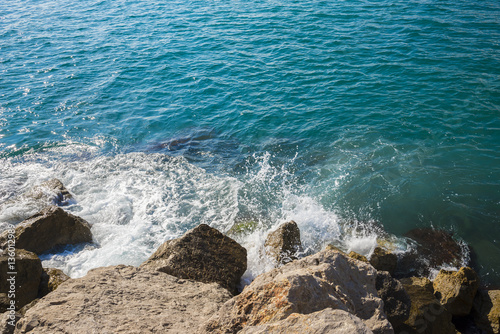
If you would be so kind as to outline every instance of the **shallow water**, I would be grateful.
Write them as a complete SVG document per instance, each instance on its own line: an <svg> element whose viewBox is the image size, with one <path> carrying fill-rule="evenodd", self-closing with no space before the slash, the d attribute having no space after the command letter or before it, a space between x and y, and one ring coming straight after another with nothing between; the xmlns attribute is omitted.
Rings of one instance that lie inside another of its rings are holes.
<svg viewBox="0 0 500 334"><path fill-rule="evenodd" d="M237 221L257 221L261 228L240 240L252 255L248 278L264 270L267 265L257 259L266 231L291 218L299 224L307 250L314 251L333 241L369 255L375 244L377 231L368 224L360 235L351 227L361 222L375 222L399 238L412 228L432 226L453 231L456 237L469 243L477 254L483 281L500 284L500 18L500 4L493 1L150 1L42 1L1 2L0 11L0 203L5 202L42 181L58 176L78 200L67 209L90 221L98 247L71 249L44 257L46 263L62 268L72 276L80 276L93 267L120 263L139 264L162 243L203 222L226 231ZM0 213L0 221L18 221L36 209L12 206ZM402 238L398 247L406 248Z"/></svg>

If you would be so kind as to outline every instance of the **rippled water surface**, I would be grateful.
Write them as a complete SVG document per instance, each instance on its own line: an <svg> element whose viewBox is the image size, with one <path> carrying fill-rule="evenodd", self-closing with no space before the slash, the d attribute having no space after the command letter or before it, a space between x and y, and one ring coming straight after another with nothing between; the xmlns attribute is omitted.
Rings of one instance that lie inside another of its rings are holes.
<svg viewBox="0 0 500 334"><path fill-rule="evenodd" d="M68 209L91 222L97 245L45 256L45 262L78 277L93 267L121 263L140 264L164 241L176 237L203 221L226 232L237 221L257 222L260 228L239 240L250 250L249 278L265 269L257 259L266 232L289 218L298 222L307 249L314 251L335 240L366 254L373 249L377 235L369 228L356 236L351 227L360 222L377 222L397 238L416 227L444 228L471 245L478 257L480 273L485 282L500 284L500 4L496 1L299 1L92 1L4 1L0 5L0 204L47 179L58 176L77 199ZM33 212L23 207L10 205L0 213L0 222L16 222Z"/></svg>

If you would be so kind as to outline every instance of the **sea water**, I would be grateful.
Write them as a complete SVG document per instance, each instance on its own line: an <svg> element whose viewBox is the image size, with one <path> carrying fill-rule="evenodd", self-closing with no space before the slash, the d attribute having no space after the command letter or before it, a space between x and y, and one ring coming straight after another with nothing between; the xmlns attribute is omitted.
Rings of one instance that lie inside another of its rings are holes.
<svg viewBox="0 0 500 334"><path fill-rule="evenodd" d="M330 242L369 256L383 232L402 253L407 247L403 234L417 226L444 229L471 246L477 257L483 282L500 284L500 2L484 0L376 0L372 1L220 0L10 1L0 2L0 206L0 226L18 222L39 210L11 200L41 182L57 176L76 198L66 209L90 222L96 244L71 247L43 255L44 265L60 268L73 277L83 276L91 268L117 264L139 265L162 243L204 222L226 233L235 223L252 223L253 231L235 238L249 250L249 268L244 277L248 280L271 267L260 256L266 233L289 219L298 222L306 252L318 251Z"/></svg>

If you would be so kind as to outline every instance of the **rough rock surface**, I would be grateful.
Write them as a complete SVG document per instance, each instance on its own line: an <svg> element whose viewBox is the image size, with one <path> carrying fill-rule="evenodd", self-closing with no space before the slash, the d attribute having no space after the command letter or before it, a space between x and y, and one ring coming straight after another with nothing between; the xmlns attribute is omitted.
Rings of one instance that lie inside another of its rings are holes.
<svg viewBox="0 0 500 334"><path fill-rule="evenodd" d="M53 268L44 268L42 273L41 280L39 288L39 297L42 297L53 291L62 283L71 278L68 276L61 270Z"/></svg>
<svg viewBox="0 0 500 334"><path fill-rule="evenodd" d="M453 316L466 316L470 313L477 290L479 286L479 278L475 271L468 267L463 267L458 271L451 271L441 270L433 282L434 292L435 296L446 308Z"/></svg>
<svg viewBox="0 0 500 334"><path fill-rule="evenodd" d="M68 213L56 206L49 206L38 213L19 224L15 230L16 248L24 249L39 254L59 245L74 244L93 241L89 223L83 219ZM5 250L7 237L7 231L0 235L0 244Z"/></svg>
<svg viewBox="0 0 500 334"><path fill-rule="evenodd" d="M484 331L489 334L496 334L500 333L500 290L479 290L474 301L473 309L474 319L477 326Z"/></svg>
<svg viewBox="0 0 500 334"><path fill-rule="evenodd" d="M19 249L15 249L15 268L10 267L8 262L9 256L9 252L0 255L0 312L5 312L10 304L10 299L8 296L10 290L10 282L7 280L14 276L15 284L15 292L16 310L18 310L28 303L37 298L39 285L42 272L42 267L40 259L34 253ZM10 272L16 272L15 276L8 274Z"/></svg>
<svg viewBox="0 0 500 334"><path fill-rule="evenodd" d="M410 314L411 305L411 301L402 284L391 276L388 271L377 271L376 286L379 297L384 301L384 310L389 321L390 321L394 328L401 326L408 318Z"/></svg>
<svg viewBox="0 0 500 334"><path fill-rule="evenodd" d="M247 262L247 253L245 249L235 241L216 230L205 224L201 224L180 238L168 241L161 245L157 250L141 267L154 269L180 278L191 279L206 283L216 282L220 284L234 294L237 294L237 287L240 282L241 277L246 270Z"/></svg>
<svg viewBox="0 0 500 334"><path fill-rule="evenodd" d="M255 326L273 323L286 319L293 313L308 314L328 308L343 310L361 318L366 325L375 333L393 333L392 327L388 321L383 311L383 302L377 295L375 285L376 271L371 265L349 258L339 252L328 250L321 252L287 264L281 267L260 275L237 296L225 303L218 313L206 324L206 330L211 333L236 333L247 326Z"/></svg>
<svg viewBox="0 0 500 334"><path fill-rule="evenodd" d="M370 258L370 264L376 269L382 271L388 271L391 275L395 272L397 265L398 260L396 255L387 251L380 247L376 247L373 253Z"/></svg>
<svg viewBox="0 0 500 334"><path fill-rule="evenodd" d="M34 187L22 195L23 196L38 201L42 202L46 205L51 204L61 206L69 204L73 197L60 180L56 178L49 180L44 182L39 185Z"/></svg>
<svg viewBox="0 0 500 334"><path fill-rule="evenodd" d="M456 334L456 330L452 322L452 314L443 307L435 297L433 292L432 282L426 278L419 278L413 277L411 278L405 278L400 280L404 287L411 301L411 306L410 315L407 321L402 325L395 328L395 333L409 333L432 334Z"/></svg>
<svg viewBox="0 0 500 334"><path fill-rule="evenodd" d="M228 291L217 284L207 284L181 279L156 271L121 265L91 270L84 278L68 280L57 289L43 298L34 306L27 311L25 315L18 323L15 333L66 333L70 334L113 333L196 333L198 326L209 318L231 295Z"/></svg>
<svg viewBox="0 0 500 334"><path fill-rule="evenodd" d="M279 265L285 264L297 259L297 253L302 251L302 246L300 236L300 231L297 225L293 220L280 225L278 229L270 233L269 234L265 241L266 253Z"/></svg>
<svg viewBox="0 0 500 334"><path fill-rule="evenodd" d="M329 334L333 333L338 334L367 334L374 333L359 318L343 310L335 310L328 308L324 310L305 315L295 313L283 320L265 325L249 326L245 327L239 334L280 334L284 333L289 334Z"/></svg>
<svg viewBox="0 0 500 334"><path fill-rule="evenodd" d="M368 259L364 256L360 254L353 251L352 251L347 255L350 257L366 263L369 263Z"/></svg>
<svg viewBox="0 0 500 334"><path fill-rule="evenodd" d="M21 317L21 314L15 312L12 315L8 312L6 312L0 315L0 334L14 334L15 324Z"/></svg>

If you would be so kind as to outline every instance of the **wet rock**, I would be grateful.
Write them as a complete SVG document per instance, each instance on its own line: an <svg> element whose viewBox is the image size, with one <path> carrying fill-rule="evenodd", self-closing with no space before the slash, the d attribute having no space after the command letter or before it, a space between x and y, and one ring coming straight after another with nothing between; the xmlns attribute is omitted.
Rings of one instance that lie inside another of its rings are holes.
<svg viewBox="0 0 500 334"><path fill-rule="evenodd" d="M297 225L293 220L280 225L278 229L270 233L267 237L264 245L266 248L266 252L278 265L282 265L297 259L297 253L302 251L302 247L300 237L300 231Z"/></svg>
<svg viewBox="0 0 500 334"><path fill-rule="evenodd" d="M405 332L409 333L432 334L455 334L456 330L452 322L452 314L443 307L435 297L433 289L432 282L426 278L419 278L413 277L411 278L404 278L400 280L411 301L411 306L409 318L401 325L395 328L395 333L401 333Z"/></svg>
<svg viewBox="0 0 500 334"><path fill-rule="evenodd" d="M470 313L477 290L479 286L479 278L475 271L468 267L463 267L458 271L451 271L441 270L433 282L434 292L435 296L448 311L455 316L466 316Z"/></svg>
<svg viewBox="0 0 500 334"><path fill-rule="evenodd" d="M330 308L342 310L358 317L375 333L393 333L392 327L384 314L382 300L378 297L375 285L376 271L371 265L349 258L339 252L328 250L321 252L290 263L260 275L237 296L225 303L218 313L214 315L206 325L205 330L211 333L236 333L247 326L257 326L275 323L286 319L294 313L301 314L309 314Z"/></svg>
<svg viewBox="0 0 500 334"><path fill-rule="evenodd" d="M49 205L49 204L61 206L68 205L73 199L72 194L68 191L60 180L56 178L52 179L44 182L34 187L22 195L23 196L45 204L45 205Z"/></svg>
<svg viewBox="0 0 500 334"><path fill-rule="evenodd" d="M17 249L4 252L0 257L0 272L1 276L0 283L0 312L7 312L11 306L11 300L15 300L15 310L19 310L25 305L37 298L42 271L42 267L40 259L34 253L21 249ZM15 265L8 261L12 258L14 252ZM13 291L15 295L15 298L8 297ZM15 288L10 284L15 281ZM16 274L10 274L11 272Z"/></svg>
<svg viewBox="0 0 500 334"><path fill-rule="evenodd" d="M53 268L44 268L43 271L39 288L39 297L42 297L53 291L62 283L71 278L68 276L61 270Z"/></svg>
<svg viewBox="0 0 500 334"><path fill-rule="evenodd" d="M391 276L388 271L378 271L376 279L376 287L379 297L383 300L385 313L390 323L396 328L400 327L409 318L411 307L411 301L402 284Z"/></svg>
<svg viewBox="0 0 500 334"><path fill-rule="evenodd" d="M180 238L168 241L161 245L157 250L141 267L154 269L180 278L191 279L207 283L215 282L226 288L234 294L237 294L237 287L243 274L246 270L247 262L247 254L245 249L235 241L216 230L205 224L201 224Z"/></svg>
<svg viewBox="0 0 500 334"><path fill-rule="evenodd" d="M327 309L309 314L299 314L295 313L283 320L269 324L245 327L239 334L280 334L284 333L295 334L327 334L331 333L340 334L369 334L373 333L359 318L343 310L334 310L328 307Z"/></svg>
<svg viewBox="0 0 500 334"><path fill-rule="evenodd" d="M391 275L395 272L397 265L398 259L396 255L380 247L376 247L373 253L370 258L370 264L376 269L382 271L388 271Z"/></svg>
<svg viewBox="0 0 500 334"><path fill-rule="evenodd" d="M120 265L92 270L84 277L67 281L54 291L44 297L19 320L15 333L35 333L39 334L66 333L76 334L85 333L199 333L198 327L219 309L221 305L232 296L228 291L217 284L207 284L178 278L156 271Z"/></svg>
<svg viewBox="0 0 500 334"><path fill-rule="evenodd" d="M484 331L489 334L496 334L500 333L500 290L480 290L477 294L473 306L473 313L475 322L477 326Z"/></svg>
<svg viewBox="0 0 500 334"><path fill-rule="evenodd" d="M83 219L68 213L56 206L49 206L38 213L19 224L15 229L15 247L23 249L39 254L59 245L74 244L93 241L89 223ZM8 230L0 235L0 245L5 249L8 237Z"/></svg>
<svg viewBox="0 0 500 334"><path fill-rule="evenodd" d="M352 251L347 255L350 257L366 263L369 263L368 259L364 256L353 251Z"/></svg>
<svg viewBox="0 0 500 334"><path fill-rule="evenodd" d="M431 269L446 266L459 267L464 265L463 260L469 251L467 245L462 245L456 241L450 233L446 231L429 228L418 228L410 231L404 235L416 242L414 251L403 254L398 264L395 274L396 277L418 276L425 277L429 275Z"/></svg>

